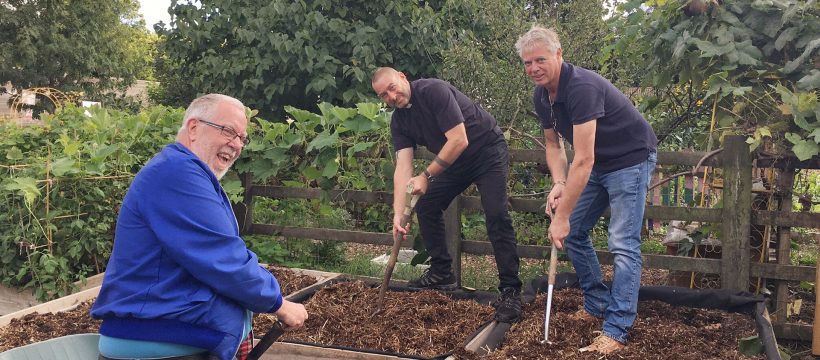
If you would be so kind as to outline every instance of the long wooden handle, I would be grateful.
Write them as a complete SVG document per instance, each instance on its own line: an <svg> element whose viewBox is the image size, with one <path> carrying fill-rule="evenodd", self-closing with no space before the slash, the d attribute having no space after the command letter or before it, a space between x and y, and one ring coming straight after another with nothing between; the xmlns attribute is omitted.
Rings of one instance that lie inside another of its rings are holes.
<svg viewBox="0 0 820 360"><path fill-rule="evenodd" d="M281 321L277 320L273 325L273 327L265 334L257 345L253 347L246 359L249 360L255 360L259 359L276 340L283 334L285 330L285 326Z"/></svg>
<svg viewBox="0 0 820 360"><path fill-rule="evenodd" d="M558 252L557 247L554 241L552 243L550 257L549 271L548 284L553 286L555 283L557 266L558 258Z"/></svg>
<svg viewBox="0 0 820 360"><path fill-rule="evenodd" d="M401 246L401 241L403 237L399 232L393 239L393 245L390 256L386 265L382 284L379 293L377 306L381 308L387 288L389 284ZM404 211L402 215L401 226L404 229L411 220L412 213L419 196L412 194L413 189L412 185L408 185L406 193L406 198Z"/></svg>

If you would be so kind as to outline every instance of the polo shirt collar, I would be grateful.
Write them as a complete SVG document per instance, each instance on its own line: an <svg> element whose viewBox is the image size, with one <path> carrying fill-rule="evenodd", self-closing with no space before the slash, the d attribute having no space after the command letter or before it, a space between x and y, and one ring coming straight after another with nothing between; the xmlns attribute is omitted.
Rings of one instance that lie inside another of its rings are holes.
<svg viewBox="0 0 820 360"><path fill-rule="evenodd" d="M561 67L560 75L559 77L558 96L555 100L555 102L566 102L567 96L566 88L569 82L570 74L572 70L572 65L566 62L562 62Z"/></svg>

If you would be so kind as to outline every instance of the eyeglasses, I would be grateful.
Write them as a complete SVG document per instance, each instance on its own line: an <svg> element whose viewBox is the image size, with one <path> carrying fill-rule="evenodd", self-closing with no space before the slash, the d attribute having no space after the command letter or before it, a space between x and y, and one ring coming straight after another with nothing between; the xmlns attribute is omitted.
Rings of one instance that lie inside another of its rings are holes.
<svg viewBox="0 0 820 360"><path fill-rule="evenodd" d="M198 121L215 128L220 130L220 134L232 140L235 138L239 138L241 143L244 145L249 145L250 140L247 136L243 136L239 135L236 131L228 127L220 125L207 121L201 119L197 119Z"/></svg>

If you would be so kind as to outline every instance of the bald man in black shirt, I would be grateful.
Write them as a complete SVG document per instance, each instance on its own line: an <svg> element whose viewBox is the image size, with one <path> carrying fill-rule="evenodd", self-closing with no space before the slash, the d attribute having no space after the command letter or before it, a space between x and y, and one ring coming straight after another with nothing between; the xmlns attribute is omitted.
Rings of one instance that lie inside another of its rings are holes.
<svg viewBox="0 0 820 360"><path fill-rule="evenodd" d="M499 276L499 298L496 302L496 320L510 323L520 320L521 308L520 292L522 284L518 276L519 264L515 234L507 207L506 183L509 161L507 145L495 119L487 112L450 84L439 79L421 79L410 82L404 74L388 67L383 67L374 72L372 86L377 95L395 110L391 122L391 133L397 161L394 177L394 207L393 235L406 235L409 229L401 227L401 217L405 203L404 190L411 183L415 194L423 194L416 206L420 229L426 249L431 257L431 267L419 278L409 282L410 288L423 289L455 290L458 284L451 270L452 259L445 244L443 213L455 197L472 184L476 184L481 195L488 236L494 250ZM421 145L438 156L415 176L412 163L415 148Z"/></svg>

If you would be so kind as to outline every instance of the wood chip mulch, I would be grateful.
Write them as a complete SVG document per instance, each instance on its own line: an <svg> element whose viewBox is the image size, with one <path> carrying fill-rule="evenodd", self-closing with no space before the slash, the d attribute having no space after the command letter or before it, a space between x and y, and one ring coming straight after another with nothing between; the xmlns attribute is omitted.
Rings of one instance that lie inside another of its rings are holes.
<svg viewBox="0 0 820 360"><path fill-rule="evenodd" d="M434 291L404 292L387 291L382 312L373 316L377 309L378 288L373 288L361 281L355 281L335 284L321 289L304 303L310 316L304 327L298 330L286 332L282 339L286 340L426 357L430 357L447 353L456 349L485 322L492 319L495 310L490 305L483 305L471 300L454 300L442 293ZM254 320L254 330L259 338L269 330L274 319L271 315L261 315Z"/></svg>
<svg viewBox="0 0 820 360"><path fill-rule="evenodd" d="M583 299L580 289L563 289L554 291L551 311L549 344L540 344L543 339L546 294L539 294L532 303L525 305L523 321L514 325L507 333L504 341L498 350L482 358L462 350L457 352L457 359L475 359L490 360L513 359L630 359L638 360L655 359L695 360L714 359L763 359L764 357L751 357L740 354L738 350L738 339L757 334L754 322L749 316L721 311L678 307L656 301L639 302L638 317L631 332L627 347L608 356L591 353L581 353L577 350L591 343L601 329L602 320L580 321L569 316L582 307Z"/></svg>
<svg viewBox="0 0 820 360"><path fill-rule="evenodd" d="M14 319L6 326L0 328L0 352L14 348L58 337L75 334L90 333L98 333L101 321L90 318L89 312L94 300L90 300L80 304L76 308L62 312L42 314L34 313L26 315L18 319ZM313 284L318 280L311 276L298 273L286 268L268 266L268 270L274 274L279 282L285 295Z"/></svg>

